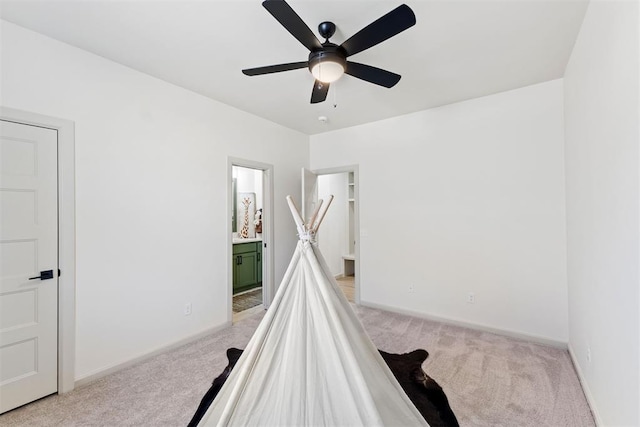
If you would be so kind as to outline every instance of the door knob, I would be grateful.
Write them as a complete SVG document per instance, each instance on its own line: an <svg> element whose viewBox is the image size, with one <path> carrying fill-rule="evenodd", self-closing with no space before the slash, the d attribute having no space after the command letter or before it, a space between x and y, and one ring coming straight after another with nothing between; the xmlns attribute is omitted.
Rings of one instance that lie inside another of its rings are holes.
<svg viewBox="0 0 640 427"><path fill-rule="evenodd" d="M45 271L41 271L39 276L29 278L29 280L38 280L36 279L43 280L52 279L53 277L53 270L47 270Z"/></svg>

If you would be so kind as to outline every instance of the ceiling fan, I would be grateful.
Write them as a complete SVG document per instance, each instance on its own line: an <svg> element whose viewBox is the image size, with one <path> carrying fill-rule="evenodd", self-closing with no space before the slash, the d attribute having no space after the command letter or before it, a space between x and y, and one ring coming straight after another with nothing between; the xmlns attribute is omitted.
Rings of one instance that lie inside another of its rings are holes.
<svg viewBox="0 0 640 427"><path fill-rule="evenodd" d="M261 5L300 42L310 51L307 61L288 63L241 70L245 75L252 76L294 70L308 67L315 79L311 97L311 104L322 102L326 99L330 83L334 82L345 73L357 78L385 87L390 88L397 84L401 76L392 72L368 65L346 60L351 56L370 48L388 39L413 26L416 22L415 15L409 6L403 4L362 29L339 46L329 41L336 29L335 24L327 21L320 24L318 28L320 34L325 40L322 44L295 11L283 0L265 0Z"/></svg>

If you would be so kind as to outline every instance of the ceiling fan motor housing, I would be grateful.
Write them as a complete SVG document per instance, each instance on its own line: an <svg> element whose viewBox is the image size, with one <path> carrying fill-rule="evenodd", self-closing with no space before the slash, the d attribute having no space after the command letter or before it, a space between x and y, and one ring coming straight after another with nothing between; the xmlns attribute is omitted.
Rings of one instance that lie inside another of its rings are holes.
<svg viewBox="0 0 640 427"><path fill-rule="evenodd" d="M325 42L322 46L324 47L320 50L310 52L308 62L308 67L310 71L318 64L324 62L334 62L340 64L346 71L346 67L347 59L346 61L347 54L344 48L329 42Z"/></svg>

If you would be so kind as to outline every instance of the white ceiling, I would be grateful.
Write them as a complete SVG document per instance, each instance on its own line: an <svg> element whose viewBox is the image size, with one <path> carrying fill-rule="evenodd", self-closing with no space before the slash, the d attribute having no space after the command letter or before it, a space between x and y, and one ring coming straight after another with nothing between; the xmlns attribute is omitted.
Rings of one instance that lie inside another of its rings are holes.
<svg viewBox="0 0 640 427"><path fill-rule="evenodd" d="M387 69L403 76L395 88L387 89L347 76L332 84L326 102L313 105L309 103L314 78L306 69L253 77L244 76L240 69L306 60L309 52L283 28L261 5L261 0L138 1L89 0L80 1L1 1L0 16L4 19L169 82L307 134L314 134L382 119L529 85L562 77L587 6L587 0L540 0L460 1L406 0L417 16L417 24L403 33L351 58L355 61ZM402 1L317 1L291 0L287 1L317 35L317 24L327 19L339 27L331 41L339 44L362 28L399 5ZM329 118L325 125L317 119L321 115Z"/></svg>

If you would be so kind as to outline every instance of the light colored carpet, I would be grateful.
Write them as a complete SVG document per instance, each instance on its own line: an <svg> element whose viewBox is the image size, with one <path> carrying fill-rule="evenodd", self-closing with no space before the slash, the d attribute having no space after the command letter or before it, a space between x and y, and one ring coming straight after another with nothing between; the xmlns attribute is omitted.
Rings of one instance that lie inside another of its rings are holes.
<svg viewBox="0 0 640 427"><path fill-rule="evenodd" d="M389 352L402 353L418 348L425 348L431 354L423 366L424 370L442 386L459 421L462 426L591 426L595 425L567 351L482 332L368 308L355 307L374 343L381 349ZM49 397L0 416L0 426L186 426L213 379L227 364L225 350L230 347L244 348L262 317L263 311L217 333L96 381L65 395Z"/></svg>

